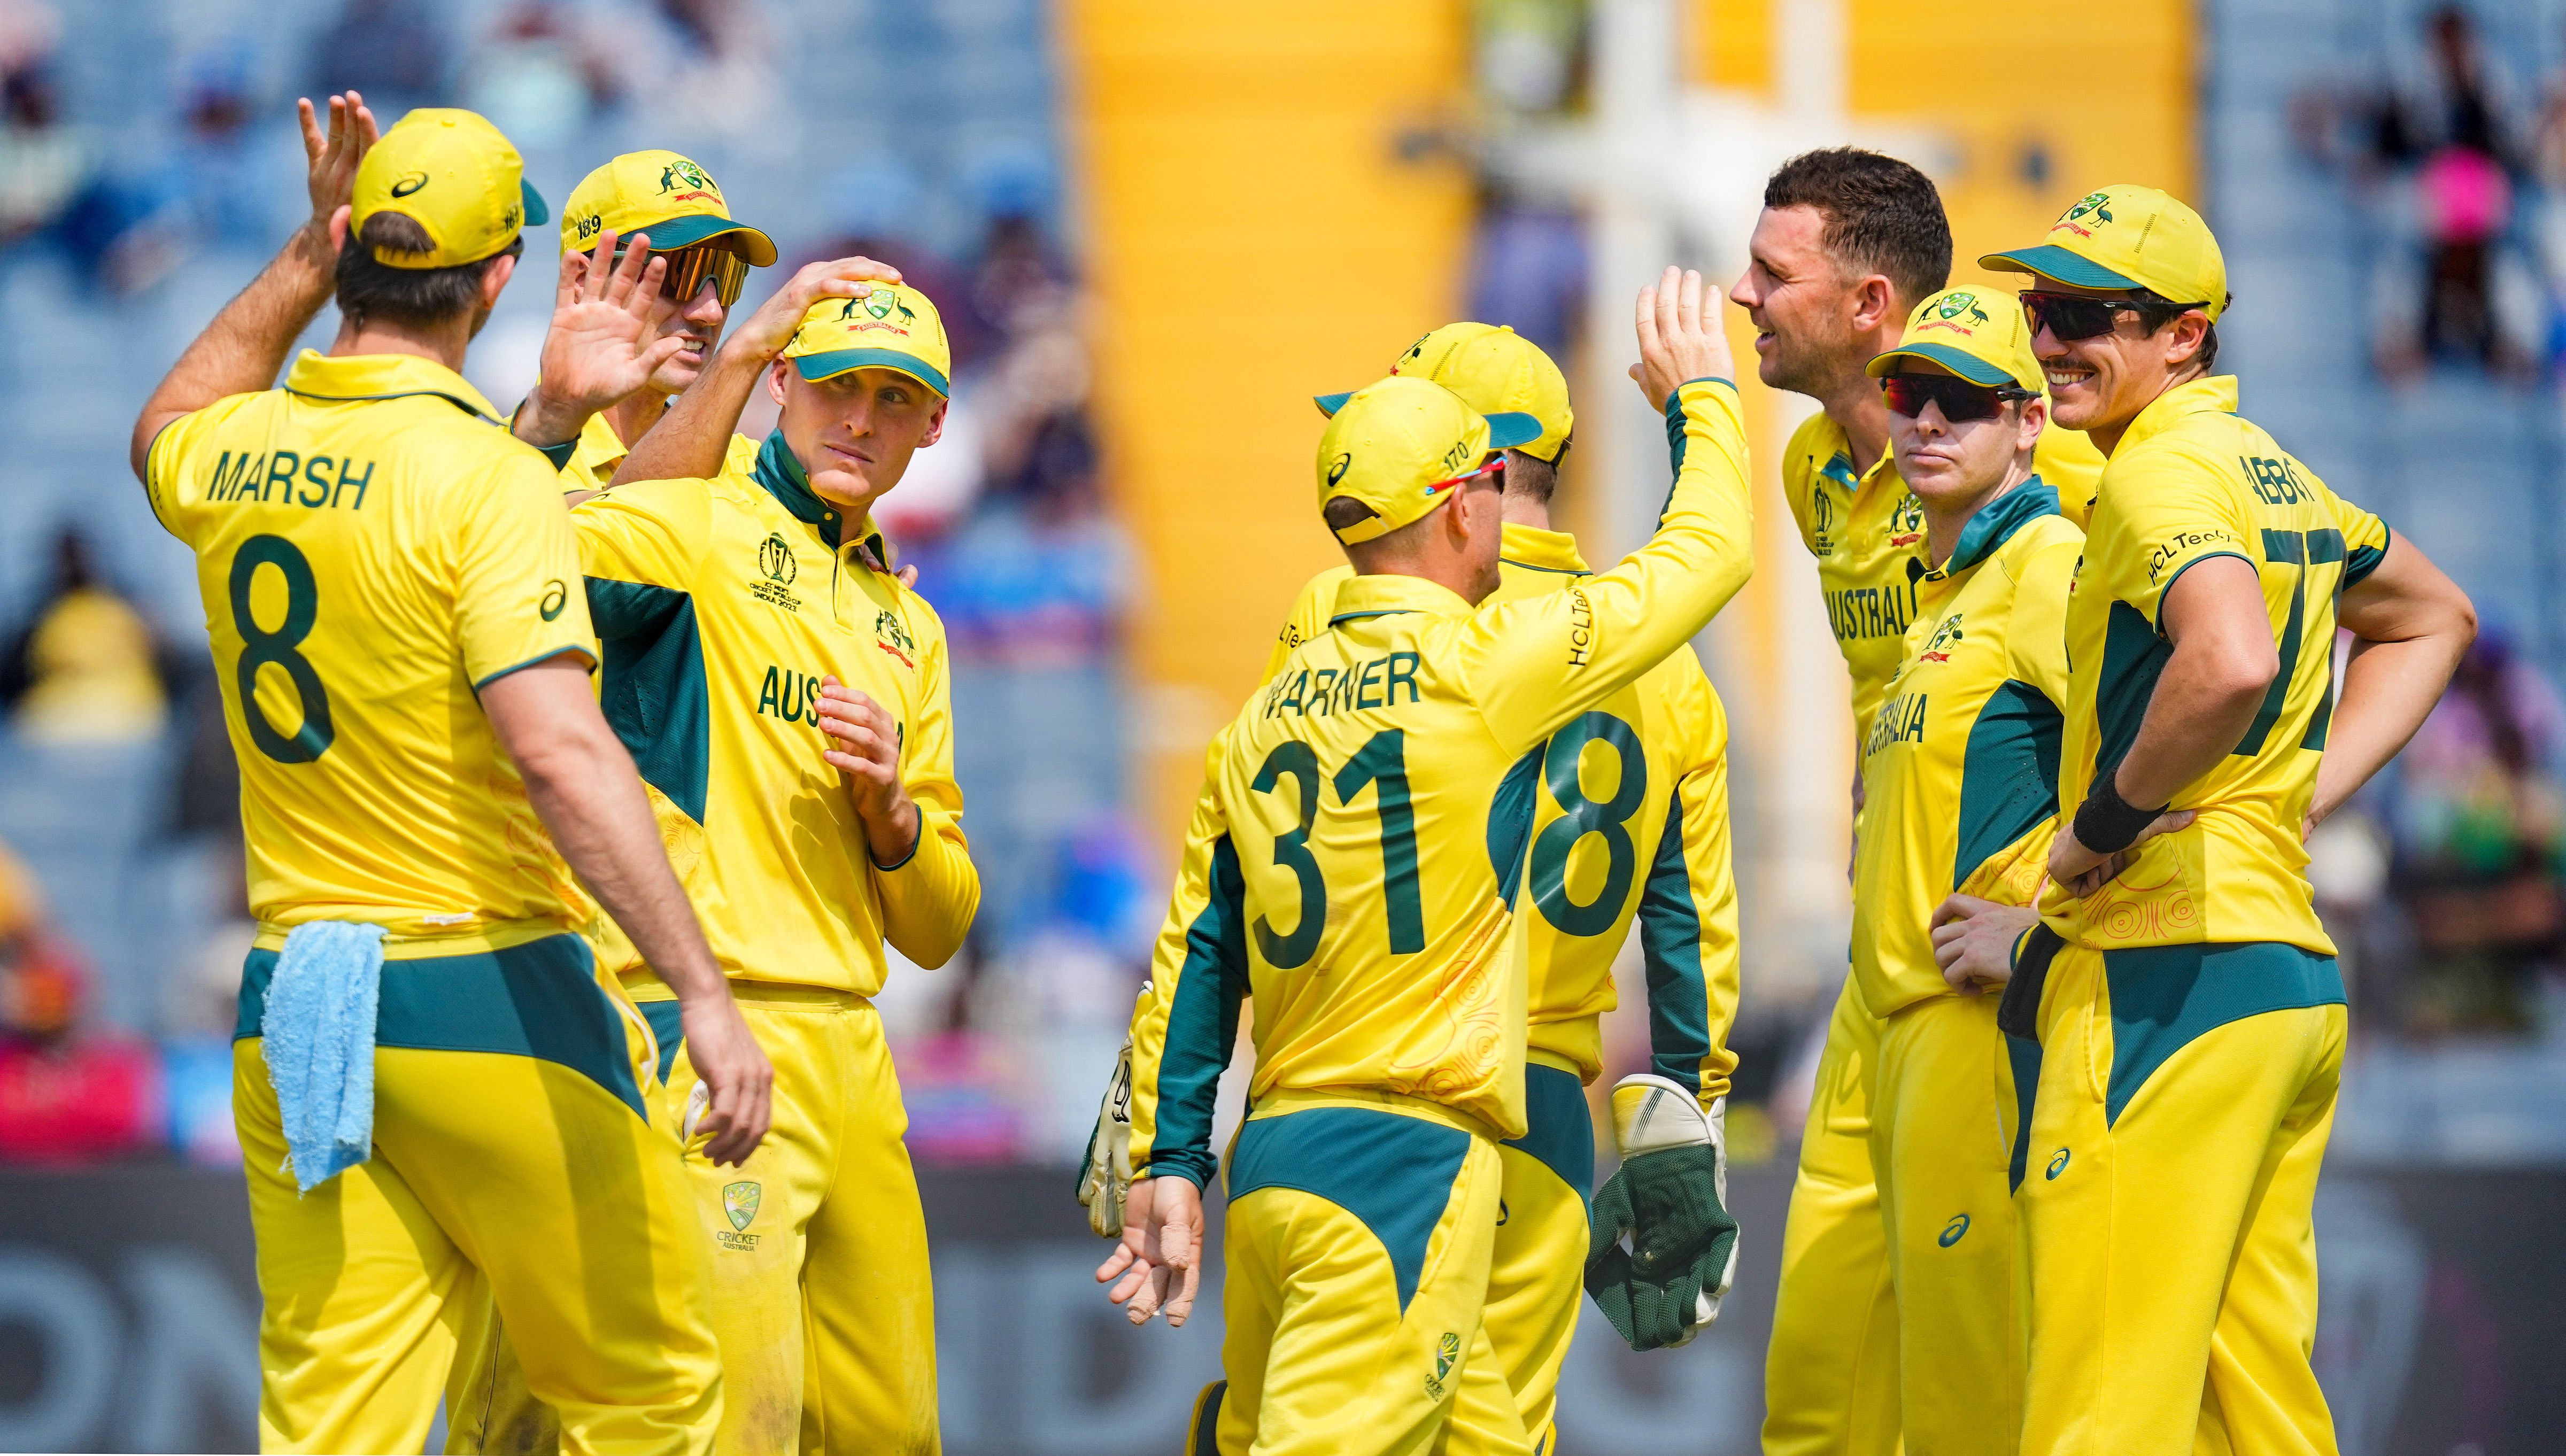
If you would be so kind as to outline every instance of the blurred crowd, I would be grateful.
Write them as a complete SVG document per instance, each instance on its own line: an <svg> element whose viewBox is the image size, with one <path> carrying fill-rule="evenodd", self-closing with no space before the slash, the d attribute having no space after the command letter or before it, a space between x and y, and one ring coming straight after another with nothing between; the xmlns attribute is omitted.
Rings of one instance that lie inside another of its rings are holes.
<svg viewBox="0 0 2566 1456"><path fill-rule="evenodd" d="M1098 1068L1112 1063L1162 907L1162 869L1126 815L1121 626L1142 582L1134 549L1110 513L1091 413L1083 293L1057 233L1058 171L1046 148L997 141L938 176L890 147L785 156L785 177L821 179L775 280L809 259L862 252L894 262L941 304L955 351L948 428L884 505L880 522L949 626L965 823L985 891L969 947L937 972L898 966L882 1005L907 1088L912 1147L927 1160L1067 1159L1082 1143ZM165 1150L218 1163L239 1156L229 1127L231 999L250 937L238 845L237 783L213 670L194 616L153 615L154 594L112 579L92 526L71 520L5 546L43 559L33 596L0 610L0 1159L61 1162ZM773 18L757 0L508 0L471 29L428 0L337 0L290 46L219 41L179 60L180 92L159 135L106 137L68 120L63 13L39 0L0 0L0 274L41 258L21 279L60 279L106 331L122 301L236 287L283 235L301 201L287 110L294 95L359 88L386 122L415 105L463 105L490 115L530 157L530 174L556 198L613 149L682 145L714 166L804 140L773 119L790 69ZM475 379L530 378L538 335L492 327L474 352ZM755 185L731 181L734 205L764 221ZM167 300L200 320L220 298ZM95 457L121 463L125 443L101 435ZM543 292L540 270L513 291Z"/></svg>
<svg viewBox="0 0 2566 1456"><path fill-rule="evenodd" d="M2566 355L2566 70L2544 78L2523 77L2471 8L2453 2L2431 9L2413 32L2391 35L2365 73L2312 83L2292 99L2291 125L2303 154L2346 173L2358 216L2373 236L2374 266L2368 290L2374 363L2391 381L2408 381L2437 366L2472 365L2517 382L2554 374Z"/></svg>

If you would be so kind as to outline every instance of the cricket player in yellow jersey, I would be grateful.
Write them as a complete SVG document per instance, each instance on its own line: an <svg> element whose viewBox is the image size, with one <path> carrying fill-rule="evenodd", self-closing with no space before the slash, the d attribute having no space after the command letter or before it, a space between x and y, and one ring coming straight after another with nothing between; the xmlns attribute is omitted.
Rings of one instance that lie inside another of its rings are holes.
<svg viewBox="0 0 2566 1456"><path fill-rule="evenodd" d="M1538 1453L1550 1451L1557 1379L1575 1330L1590 1236L1594 1124L1582 1090L1603 1072L1600 1015L1616 1005L1612 965L1635 921L1639 923L1651 1013L1652 1071L1626 1080L1622 1101L1668 1087L1720 1125L1734 1059L1725 1046L1737 999L1736 910L1729 855L1724 713L1695 655L1683 647L1555 737L1543 757L1569 770L1563 781L1539 770L1533 836L1528 1022L1527 1134L1499 1147L1505 1220L1498 1229L1485 1316L1490 1339ZM1565 377L1545 353L1509 330L1465 322L1429 333L1395 364L1392 373L1431 378L1483 414L1530 413L1542 433L1503 452L1501 584L1490 603L1556 592L1592 574L1571 535L1551 529L1550 503L1574 424ZM1352 569L1336 568L1311 581L1296 601L1267 667L1270 679L1297 646L1324 633ZM1683 1342L1709 1309L1694 1307L1644 1333L1633 1325L1629 1300L1601 1295L1616 1324L1643 1348ZM1584 794L1583 758L1610 764L1600 797ZM1345 396L1319 400L1332 413Z"/></svg>
<svg viewBox="0 0 2566 1456"><path fill-rule="evenodd" d="M1746 268L1731 294L1756 325L1759 375L1766 384L1815 397L1821 405L1787 443L1780 465L1784 497L1817 567L1831 628L1849 669L1855 738L1869 731L1916 614L1916 582L1926 569L1922 505L1897 474L1886 408L1867 363L1899 344L1903 323L1921 300L1945 288L1952 253L1948 224L1933 183L1906 161L1848 146L1793 157L1769 177ZM1771 1456L1834 1456L1897 1450L1899 1373L1890 1264L1871 1161L1869 1077L1877 1061L1878 1029L1849 977L1834 1006L1805 1128L1783 1247L1782 1276L1766 1369L1765 1451ZM2033 464L2075 520L2102 462L2082 437L2053 427L2042 431ZM1858 767L1852 777L1857 819L1863 790Z"/></svg>
<svg viewBox="0 0 2566 1456"><path fill-rule="evenodd" d="M2055 774L2068 681L2062 616L2084 536L2058 512L2056 494L2032 467L2047 408L2021 310L2008 295L1960 287L1927 297L1911 316L1902 345L1870 363L1884 392L1898 473L1921 504L1926 543L1906 653L1861 741L1865 805L1855 863L1852 977L1864 1011L1879 1024L1869 1135L1891 1265L1899 1339L1900 1423L1909 1456L2009 1453L2020 1418L2011 1181L2038 1054L2029 1042L2016 1049L1996 1026L1996 998L1944 982L1928 932L1935 912L1954 893L2025 907L2035 896L2056 824Z"/></svg>
<svg viewBox="0 0 2566 1456"><path fill-rule="evenodd" d="M1482 1321L1502 1188L1499 1143L1526 1136L1524 932L1513 906L1548 860L1533 834L1537 798L1639 788L1633 767L1613 790L1543 744L1609 702L1701 628L1751 569L1744 461L1726 353L1697 277L1672 271L1640 299L1644 388L1687 433L1684 463L1656 537L1616 569L1543 593L1496 602L1503 520L1490 449L1535 440L1541 424L1520 412L1484 417L1429 379L1394 375L1351 395L1323 433L1316 466L1322 513L1359 573L1338 589L1331 629L1300 648L1215 739L1168 921L1134 1027L1127 1239L1101 1273L1140 1321L1158 1308L1180 1321L1192 1302L1202 1186L1221 1159L1209 1143L1212 1091L1229 1056L1240 999L1254 997L1257 1056L1248 1116L1228 1156L1224 1372L1198 1411L1190 1449L1231 1455L1532 1449ZM1712 1199L1701 1224L1652 1250L1631 1282L1682 1310L1724 1287L1736 1228ZM1617 818L1599 816L1610 858L1640 853ZM1681 1151L1710 1156L1708 1122L1685 1096L1697 1142Z"/></svg>
<svg viewBox="0 0 2566 1456"><path fill-rule="evenodd" d="M487 1289L528 1341L528 1381L581 1451L706 1452L721 1409L706 1265L643 1022L620 984L597 973L580 931L594 913L573 868L651 958L703 1055L710 1156L738 1162L764 1132L767 1072L658 845L632 766L589 693L593 634L551 469L455 370L513 270L522 220L544 216L507 139L466 111L415 110L382 138L355 94L333 100L327 139L304 104L314 219L183 355L140 414L132 449L157 519L192 548L241 777L252 907L261 929L241 986L235 1092L264 1300L260 1444L271 1451L415 1451L434 1417L465 1306ZM275 390L264 387L334 287L343 321L328 356L304 353Z"/></svg>
<svg viewBox="0 0 2566 1456"><path fill-rule="evenodd" d="M2305 876L2304 834L2401 748L2439 695L2475 628L2468 601L2411 544L2339 497L2240 414L2235 378L2211 374L2228 285L2216 241L2193 210L2157 189L2119 184L2086 194L2037 245L1981 260L2035 276L2024 297L2057 415L2090 433L2109 459L2066 620L2070 681L2058 787L2065 821L2051 852L2041 928L2021 934L2022 911L1986 909L1936 931L1957 974L2010 979L2006 1019L2038 1032L2043 1054L2022 1196L2032 1302L2021 1451L2035 1455L2148 1451L2332 1452L2332 1425L2310 1362L2317 1300L2311 1208L2345 1048L2343 986ZM2337 625L2354 633L2339 703L2330 692Z"/></svg>
<svg viewBox="0 0 2566 1456"><path fill-rule="evenodd" d="M590 607L604 650L602 705L661 800L675 809L670 848L735 995L776 1066L774 1129L755 1157L733 1171L691 1157L730 1398L717 1450L928 1454L938 1449L931 1290L922 1213L904 1144L905 1116L874 997L885 985L887 942L916 964L939 967L961 946L980 892L958 821L944 632L933 608L890 574L868 512L941 430L950 354L935 306L907 287L878 284L866 299L829 299L810 309L768 379L781 420L747 466L702 479L628 482L574 509ZM667 1004L639 958L617 967L660 1032L671 1093L690 1097L697 1083ZM485 1394L466 1394L468 1408L489 1411L486 1444L515 1451L524 1402L498 1359Z"/></svg>

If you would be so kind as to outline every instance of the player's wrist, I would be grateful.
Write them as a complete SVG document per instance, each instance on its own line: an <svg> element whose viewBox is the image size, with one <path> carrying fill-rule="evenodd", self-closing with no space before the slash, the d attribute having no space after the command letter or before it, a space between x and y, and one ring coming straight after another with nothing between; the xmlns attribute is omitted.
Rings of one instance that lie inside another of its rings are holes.
<svg viewBox="0 0 2566 1456"><path fill-rule="evenodd" d="M2146 809L2131 805L2119 791L2116 773L2100 775L2075 816L2072 830L2076 843L2091 852L2108 855L2128 849L2169 806Z"/></svg>
<svg viewBox="0 0 2566 1456"><path fill-rule="evenodd" d="M896 787L890 796L876 805L859 804L859 815L865 827L869 852L877 868L887 870L900 868L913 857L922 837L922 819L913 801Z"/></svg>

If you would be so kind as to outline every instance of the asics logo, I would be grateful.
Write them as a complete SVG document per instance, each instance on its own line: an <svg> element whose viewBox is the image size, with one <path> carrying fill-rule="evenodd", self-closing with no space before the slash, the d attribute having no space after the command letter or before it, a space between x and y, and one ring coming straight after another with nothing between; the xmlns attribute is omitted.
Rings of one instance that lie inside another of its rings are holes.
<svg viewBox="0 0 2566 1456"><path fill-rule="evenodd" d="M2045 1176L2047 1180L2054 1180L2060 1176L2070 1161L2070 1150L2061 1146L2046 1165Z"/></svg>
<svg viewBox="0 0 2566 1456"><path fill-rule="evenodd" d="M394 182L389 190L389 195L394 198L404 198L423 188L429 180L429 175L424 171L417 171L405 175Z"/></svg>
<svg viewBox="0 0 2566 1456"><path fill-rule="evenodd" d="M1938 1246L1946 1249L1957 1243L1966 1233L1970 1225L1970 1217L1963 1213L1955 1216L1941 1231L1937 1238Z"/></svg>

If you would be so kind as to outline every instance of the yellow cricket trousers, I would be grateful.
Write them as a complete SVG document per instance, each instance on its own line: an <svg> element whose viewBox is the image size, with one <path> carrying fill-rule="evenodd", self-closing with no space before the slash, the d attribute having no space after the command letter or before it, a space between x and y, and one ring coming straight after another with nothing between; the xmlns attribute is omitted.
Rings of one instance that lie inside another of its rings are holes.
<svg viewBox="0 0 2566 1456"><path fill-rule="evenodd" d="M1337 1092L1271 1094L1242 1127L1229 1157L1225 1224L1224 1384L1207 1391L1187 1448L1201 1454L1207 1427L1221 1456L1400 1456L1430 1451L1528 1456L1531 1448L1482 1320L1503 1181L1497 1142L1438 1104L1389 1093Z"/></svg>
<svg viewBox="0 0 2566 1456"><path fill-rule="evenodd" d="M711 1264L711 1320L725 1373L725 1410L714 1449L724 1456L772 1456L786 1452L928 1456L939 1450L930 1277L924 1221L903 1136L907 1122L879 1015L863 997L813 988L734 979L731 992L775 1070L772 1130L743 1167L717 1168L694 1145L682 1159L693 1186L691 1228ZM450 1453L551 1451L555 1440L508 1347L526 1347L511 1322L503 1337L494 1334L458 1376L456 1405L468 1419L449 1418ZM682 1109L699 1082L683 1053L676 1004L646 971L627 978L658 1038L670 1106Z"/></svg>
<svg viewBox="0 0 2566 1456"><path fill-rule="evenodd" d="M1784 1232L1777 1299L1765 1372L1767 1413L1762 1435L1765 1456L1880 1456L1900 1450L1898 1330L1889 1251L1872 1156L1871 1125L1881 1027L1865 1008L1850 976L1834 1008L1801 1145L1800 1159Z"/></svg>
<svg viewBox="0 0 2566 1456"><path fill-rule="evenodd" d="M646 1037L622 993L600 982L584 942L565 934L486 954L385 961L381 982L372 1158L299 1197L259 1037L276 951L252 951L245 968L235 1058L235 1114L244 1156L262 1294L260 1441L264 1451L416 1452L424 1444L468 1314L492 1298L528 1343L525 1380L561 1417L565 1446L576 1453L706 1453L720 1412L720 1368L709 1323L706 1268L674 1139L655 1121Z"/></svg>
<svg viewBox="0 0 2566 1456"><path fill-rule="evenodd" d="M2041 1004L2042 1061L2019 1210L2026 1226L2031 1304L2022 1456L2199 1452L2284 1456L2336 1452L2329 1414L2310 1363L2318 1303L2311 1206L2338 1088L2346 1031L2343 989L2334 959L2279 942L2056 951Z"/></svg>
<svg viewBox="0 0 2566 1456"><path fill-rule="evenodd" d="M1591 1244L1589 1207L1595 1163L1594 1125L1581 1079L1574 1071L1536 1061L1527 1068L1528 1133L1499 1145L1500 1203L1483 1319L1497 1362L1514 1397L1535 1456L1549 1456L1556 1448L1554 1425L1558 1378L1574 1335L1584 1296L1582 1275Z"/></svg>
<svg viewBox="0 0 2566 1456"><path fill-rule="evenodd" d="M2009 1180L2037 1060L2025 1064L2026 1079L2017 1092L2015 1049L1996 1024L1997 997L1944 995L1915 1003L1881 1019L1870 1137L1894 1287L1899 1382L1897 1416L1908 1456L2010 1456L2019 1429L2022 1351L2016 1310L2017 1230ZM2021 1046L2035 1060L2036 1043Z"/></svg>

